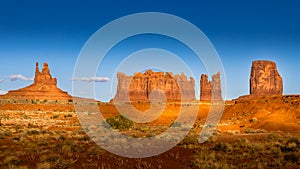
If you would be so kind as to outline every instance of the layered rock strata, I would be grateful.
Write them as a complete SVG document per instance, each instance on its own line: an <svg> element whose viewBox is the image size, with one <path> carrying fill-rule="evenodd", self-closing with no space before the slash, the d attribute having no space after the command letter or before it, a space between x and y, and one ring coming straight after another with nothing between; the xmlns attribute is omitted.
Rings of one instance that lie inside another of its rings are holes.
<svg viewBox="0 0 300 169"><path fill-rule="evenodd" d="M141 72L136 73L132 76L128 76L123 73L119 72L117 76L118 80L117 92L114 101L117 102L136 102L140 101L144 102L151 101L157 102L169 100L195 100L195 92L194 88L195 82L192 77L188 80L186 76L182 73L181 75L176 74L175 76L170 72L155 72L148 70L144 73L139 73Z"/></svg>
<svg viewBox="0 0 300 169"><path fill-rule="evenodd" d="M283 84L282 79L278 71L275 63L271 61L262 60L252 61L252 64L250 78L250 95L255 96L276 95L282 95L283 89Z"/></svg>
<svg viewBox="0 0 300 169"><path fill-rule="evenodd" d="M219 101L223 100L222 97L221 83L220 76L220 71L212 76L212 80L210 82L207 75L206 74L202 74L200 80L200 101Z"/></svg>

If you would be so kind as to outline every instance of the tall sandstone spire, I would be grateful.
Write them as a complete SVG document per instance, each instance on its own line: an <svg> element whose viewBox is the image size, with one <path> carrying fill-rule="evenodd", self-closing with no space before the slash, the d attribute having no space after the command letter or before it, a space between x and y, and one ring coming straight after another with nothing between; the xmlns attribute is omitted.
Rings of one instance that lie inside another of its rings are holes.
<svg viewBox="0 0 300 169"><path fill-rule="evenodd" d="M25 99L54 100L67 100L72 99L72 95L71 97L67 92L63 91L57 87L57 82L56 78L52 78L51 73L50 75L50 70L47 63L43 64L42 72L41 73L38 66L38 62L36 62L36 66L35 73L34 83L24 88L19 89L10 91L6 94L1 96L0 98L17 99Z"/></svg>
<svg viewBox="0 0 300 169"><path fill-rule="evenodd" d="M52 78L51 73L50 75L50 70L47 63L44 63L43 65L42 72L39 71L38 62L36 62L36 69L34 81L35 84L40 84L55 85L55 86L57 85L57 81L56 78Z"/></svg>
<svg viewBox="0 0 300 169"><path fill-rule="evenodd" d="M200 101L219 101L223 100L222 98L221 83L220 76L220 72L218 72L212 76L212 80L210 81L209 82L208 77L206 74L202 74L200 80Z"/></svg>

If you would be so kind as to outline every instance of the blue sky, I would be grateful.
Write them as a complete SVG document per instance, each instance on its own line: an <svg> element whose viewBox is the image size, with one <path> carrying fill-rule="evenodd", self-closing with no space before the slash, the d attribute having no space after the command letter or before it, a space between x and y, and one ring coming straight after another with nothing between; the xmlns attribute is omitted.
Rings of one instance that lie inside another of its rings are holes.
<svg viewBox="0 0 300 169"><path fill-rule="evenodd" d="M57 78L59 87L72 94L72 77L75 64L82 47L92 34L109 22L126 15L141 12L160 12L172 14L187 20L195 25L205 33L216 49L223 64L226 80L226 98L231 99L249 93L249 78L251 62L257 59L266 59L275 61L283 80L285 94L300 93L300 80L299 76L300 72L299 66L300 62L300 14L299 10L300 2L289 0L260 1L256 0L234 1L201 0L189 1L163 0L144 0L76 1L13 1L0 1L0 91L6 91L20 88L33 83L27 79L11 81L10 76L19 74L29 78L34 76L35 62L48 62L53 76ZM97 76L111 78L111 82L96 82L96 98L107 102L112 97L111 84L113 80L111 65L118 63L120 55L127 55L135 50L152 47L161 48L175 52L188 60L193 55L183 46L170 38L147 36L133 37L115 47L99 69ZM194 64L196 70L199 65L199 72L194 73L198 82L201 73L207 73L201 64Z"/></svg>

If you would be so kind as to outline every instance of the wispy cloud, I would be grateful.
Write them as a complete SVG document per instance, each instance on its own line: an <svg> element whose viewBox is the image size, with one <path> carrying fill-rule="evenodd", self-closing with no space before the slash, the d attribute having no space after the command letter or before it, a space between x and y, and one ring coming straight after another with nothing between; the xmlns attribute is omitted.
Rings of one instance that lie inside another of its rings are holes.
<svg viewBox="0 0 300 169"><path fill-rule="evenodd" d="M33 79L34 78L29 78L20 74L16 75L11 75L7 77L12 81L20 80L27 81L32 81Z"/></svg>
<svg viewBox="0 0 300 169"><path fill-rule="evenodd" d="M75 77L71 79L73 80L71 81L77 81L92 82L106 82L110 80L110 78L106 77L83 77L79 78Z"/></svg>
<svg viewBox="0 0 300 169"><path fill-rule="evenodd" d="M0 79L0 83L5 81L4 80L4 79Z"/></svg>
<svg viewBox="0 0 300 169"><path fill-rule="evenodd" d="M0 91L0 95L6 94L8 92L1 90Z"/></svg>

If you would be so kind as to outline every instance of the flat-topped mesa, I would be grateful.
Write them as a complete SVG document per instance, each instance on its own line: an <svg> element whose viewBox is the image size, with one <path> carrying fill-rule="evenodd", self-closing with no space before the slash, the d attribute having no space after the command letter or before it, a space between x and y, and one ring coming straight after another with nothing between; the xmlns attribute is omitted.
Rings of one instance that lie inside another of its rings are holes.
<svg viewBox="0 0 300 169"><path fill-rule="evenodd" d="M209 82L208 77L206 74L202 74L200 80L200 101L219 101L223 100L222 95L221 87L220 72L218 72L212 76L212 80L210 81Z"/></svg>
<svg viewBox="0 0 300 169"><path fill-rule="evenodd" d="M252 62L251 72L250 77L250 95L253 96L257 96L278 95L282 95L283 89L283 84L282 79L277 69L276 64L275 62L264 60L258 60Z"/></svg>
<svg viewBox="0 0 300 169"><path fill-rule="evenodd" d="M195 83L193 78L189 78L191 79L187 81L187 77L183 74L174 76L171 72L153 72L152 70L148 70L144 73L138 72L131 76L126 76L124 73L118 72L117 76L118 78L118 84L116 96L112 99L116 102L135 102L142 101L140 102L156 101L158 102L166 100L195 100L195 94L194 87Z"/></svg>
<svg viewBox="0 0 300 169"><path fill-rule="evenodd" d="M35 74L34 83L26 87L16 90L12 90L7 93L7 94L0 96L0 98L9 99L29 99L50 100L68 100L72 99L72 95L71 97L67 92L63 91L57 87L57 82L56 78L52 78L51 73L50 75L50 70L47 63L44 63L42 70L42 72L40 72L38 67L38 63L36 63L36 67Z"/></svg>

